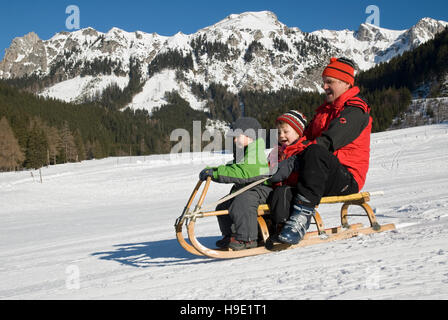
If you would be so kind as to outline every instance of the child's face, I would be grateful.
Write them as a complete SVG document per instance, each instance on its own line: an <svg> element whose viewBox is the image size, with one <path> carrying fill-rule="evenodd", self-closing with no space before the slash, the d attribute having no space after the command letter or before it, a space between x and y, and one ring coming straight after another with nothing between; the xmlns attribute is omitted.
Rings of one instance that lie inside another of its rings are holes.
<svg viewBox="0 0 448 320"><path fill-rule="evenodd" d="M278 132L278 141L283 145L289 146L290 145L298 139L300 138L300 135L288 124L284 122L280 122L277 126Z"/></svg>
<svg viewBox="0 0 448 320"><path fill-rule="evenodd" d="M246 147L248 145L253 142L253 139L242 134L240 134L240 135L234 138L234 143L235 143L237 147L242 148Z"/></svg>

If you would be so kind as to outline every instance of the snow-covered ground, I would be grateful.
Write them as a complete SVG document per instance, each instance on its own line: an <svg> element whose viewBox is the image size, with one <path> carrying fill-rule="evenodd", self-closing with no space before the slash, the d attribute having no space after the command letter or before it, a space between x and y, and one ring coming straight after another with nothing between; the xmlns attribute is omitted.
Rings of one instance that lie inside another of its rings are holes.
<svg viewBox="0 0 448 320"><path fill-rule="evenodd" d="M372 134L371 167L364 191L384 191L386 195L373 198L371 203L381 224L396 223L397 230L265 255L233 260L215 260L194 256L183 250L176 241L173 224L181 212L196 182L199 171L207 164L222 163L229 155L193 154L186 158L173 158L168 155L104 159L42 168L42 184L36 172L0 173L0 299L327 299L448 299L448 123ZM202 242L211 245L218 237L218 229L215 217L198 221L197 232ZM327 226L336 226L339 222L338 205L320 206L320 212ZM205 202L211 202L226 194L231 186L213 184ZM365 218L353 217L351 222L367 222Z"/></svg>

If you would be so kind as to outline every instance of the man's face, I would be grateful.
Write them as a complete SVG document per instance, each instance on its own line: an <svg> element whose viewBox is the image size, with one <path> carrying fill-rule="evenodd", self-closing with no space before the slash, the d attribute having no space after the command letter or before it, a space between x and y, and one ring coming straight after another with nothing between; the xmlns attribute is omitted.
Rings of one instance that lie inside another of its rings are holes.
<svg viewBox="0 0 448 320"><path fill-rule="evenodd" d="M323 85L322 87L325 91L326 96L326 100L328 103L332 103L340 96L348 90L350 89L350 84L347 83L338 79L326 76L322 76L323 81Z"/></svg>

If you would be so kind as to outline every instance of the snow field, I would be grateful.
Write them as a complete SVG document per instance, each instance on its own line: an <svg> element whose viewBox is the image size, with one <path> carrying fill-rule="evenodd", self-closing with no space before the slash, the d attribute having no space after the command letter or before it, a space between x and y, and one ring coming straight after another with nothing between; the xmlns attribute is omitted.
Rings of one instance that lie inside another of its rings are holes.
<svg viewBox="0 0 448 320"><path fill-rule="evenodd" d="M173 227L196 183L199 171L207 165L221 164L229 160L229 155L198 153L179 158L168 155L112 158L42 168L42 185L37 171L32 172L0 173L0 299L259 299L448 299L448 289L448 123L372 134L371 166L364 191L385 191L384 196L372 197L370 202L381 224L396 223L397 230L265 255L233 260L215 260L195 256L184 251L176 241ZM215 218L197 221L197 235L204 244L212 246L220 234ZM319 209L326 227L339 226L339 205L323 205ZM205 203L212 202L227 194L231 185L212 184ZM365 217L353 217L348 221L368 223ZM354 207L349 213L357 213Z"/></svg>

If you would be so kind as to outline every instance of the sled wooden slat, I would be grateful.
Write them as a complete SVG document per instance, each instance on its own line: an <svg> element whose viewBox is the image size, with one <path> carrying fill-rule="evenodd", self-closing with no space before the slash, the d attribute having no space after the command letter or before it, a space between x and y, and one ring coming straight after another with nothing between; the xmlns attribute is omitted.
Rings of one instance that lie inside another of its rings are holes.
<svg viewBox="0 0 448 320"><path fill-rule="evenodd" d="M308 232L298 244L294 245L290 245L279 243L275 243L268 249L264 245L255 248L237 251L216 249L210 249L199 242L195 234L195 225L198 218L202 218L229 214L228 210L202 212L200 209L203 203L210 184L211 179L209 177L200 196L198 203L193 211L190 210L193 200L198 192L202 182L198 182L182 214L176 221L175 227L176 231L176 237L180 245L187 251L193 254L212 258L223 259L239 258L269 253L282 250L290 249L339 240L348 239L363 234L371 234L395 229L395 224L380 225L377 221L374 213L368 202L372 193L366 192L344 196L339 196L323 197L319 205L341 203L342 205L340 212L341 218L341 226L324 229L322 218L316 208L314 220L317 230ZM348 222L348 208L352 205L360 206L365 211L365 216L369 219L370 227L365 227L360 223L350 225ZM258 215L257 219L261 233L261 243L266 243L269 236L269 231L265 220L263 216L269 215L269 207L266 203L258 207ZM182 231L184 225L186 226L189 242L184 237Z"/></svg>
<svg viewBox="0 0 448 320"><path fill-rule="evenodd" d="M326 243L334 241L347 239L358 236L360 234L368 234L396 229L393 224L382 226L380 231L376 231L371 228L360 228L359 224L350 226L350 228L342 230L339 228L331 228L326 230L329 235L326 239L315 235L313 236L307 234L298 244L294 245L280 244L274 244L273 248L269 249L263 246L255 248L237 251L226 250L217 250L208 248L201 244L196 238L194 234L194 222L191 222L188 226L188 231L189 237L195 247L204 255L211 258L222 259L227 259L240 258L264 254L271 253L275 251L280 251L313 245ZM333 233L336 229L340 230Z"/></svg>
<svg viewBox="0 0 448 320"><path fill-rule="evenodd" d="M351 202L362 201L366 202L370 201L370 193L368 192L363 192L361 193L353 194L345 196L335 196L323 197L321 200L320 205L324 204L345 203ZM258 209L259 213L261 212L265 212L269 211L269 206L266 204L261 204Z"/></svg>
<svg viewBox="0 0 448 320"><path fill-rule="evenodd" d="M176 233L176 237L180 245L187 251L193 254L198 255L202 255L197 249L190 244L186 242L185 238L184 238L182 233L184 220L184 216L188 211L189 210L196 195L203 181L199 181L195 187L182 214L178 219L176 222L175 227Z"/></svg>
<svg viewBox="0 0 448 320"><path fill-rule="evenodd" d="M184 225L179 225L176 230L176 237L180 245L187 251L195 255L203 255L197 249L186 241L182 233L182 226Z"/></svg>

